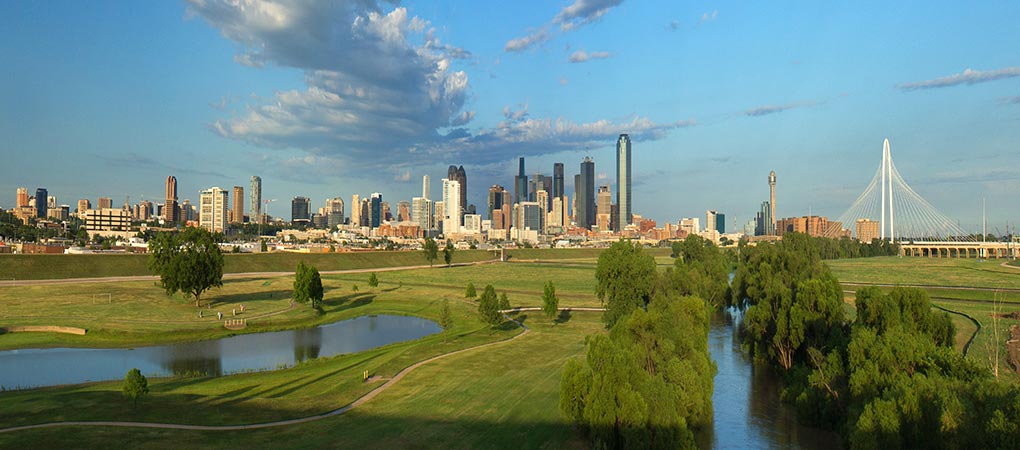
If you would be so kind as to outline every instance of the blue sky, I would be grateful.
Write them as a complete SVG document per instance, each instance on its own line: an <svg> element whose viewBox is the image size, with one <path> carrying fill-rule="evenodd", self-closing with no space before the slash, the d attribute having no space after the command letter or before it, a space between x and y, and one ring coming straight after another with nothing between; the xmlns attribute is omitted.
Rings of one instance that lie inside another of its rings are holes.
<svg viewBox="0 0 1020 450"><path fill-rule="evenodd" d="M981 197L987 199L990 230L1018 219L1020 195L1020 6L1014 2L856 2L844 6L807 2L646 2L615 0L521 1L498 5L467 1L385 3L317 1L277 4L196 0L184 2L0 2L0 107L1 207L13 205L16 187L46 187L63 203L73 205L78 198L161 199L166 175L177 175L181 198L197 199L199 189L247 184L252 174L263 176L264 198L280 199L269 211L283 216L291 196L309 196L317 207L328 197L380 192L393 203L419 194L421 175L432 175L434 193L449 164L465 165L469 182L469 202L482 205L487 187L497 182L511 189L518 156L527 156L528 172L551 175L553 162L565 162L569 186L583 156L591 154L606 183L613 182L615 135L626 131L634 137L635 212L665 222L720 209L733 227L745 222L767 196L767 173L778 172L778 215L840 215L867 185L880 161L883 138L889 138L899 172L927 200L971 230L980 228Z"/></svg>

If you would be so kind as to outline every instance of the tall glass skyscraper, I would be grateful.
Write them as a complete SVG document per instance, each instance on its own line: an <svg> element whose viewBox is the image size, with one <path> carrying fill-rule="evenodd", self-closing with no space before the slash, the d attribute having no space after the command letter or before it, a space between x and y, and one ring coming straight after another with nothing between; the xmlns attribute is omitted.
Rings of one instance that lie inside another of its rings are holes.
<svg viewBox="0 0 1020 450"><path fill-rule="evenodd" d="M618 139L617 144L617 181L616 200L619 210L619 223L615 229L621 230L626 226L631 224L633 219L632 204L632 170L631 141L628 134L621 134Z"/></svg>
<svg viewBox="0 0 1020 450"><path fill-rule="evenodd" d="M36 191L35 198L36 216L40 219L47 219L48 193L47 188L38 188Z"/></svg>
<svg viewBox="0 0 1020 450"><path fill-rule="evenodd" d="M578 178L576 217L577 226L585 229L589 229L596 223L595 206L595 165L593 161L590 157L585 157L580 166L580 173Z"/></svg>
<svg viewBox="0 0 1020 450"><path fill-rule="evenodd" d="M561 197L565 195L564 188L564 163L554 163L553 179L552 186L552 194L553 198Z"/></svg>
<svg viewBox="0 0 1020 450"><path fill-rule="evenodd" d="M519 157L519 170L518 174L515 178L514 202L518 203L528 200L528 178L525 171L525 162L524 157Z"/></svg>
<svg viewBox="0 0 1020 450"><path fill-rule="evenodd" d="M250 197L250 221L256 223L262 223L262 213L261 209L262 201L262 179L258 176L251 176L249 195Z"/></svg>

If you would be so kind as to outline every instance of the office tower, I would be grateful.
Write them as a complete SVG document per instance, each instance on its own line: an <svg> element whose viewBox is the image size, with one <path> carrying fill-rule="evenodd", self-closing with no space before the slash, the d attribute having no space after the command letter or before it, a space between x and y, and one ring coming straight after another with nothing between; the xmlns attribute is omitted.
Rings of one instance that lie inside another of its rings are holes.
<svg viewBox="0 0 1020 450"><path fill-rule="evenodd" d="M57 208L57 201L55 196L47 196L47 208Z"/></svg>
<svg viewBox="0 0 1020 450"><path fill-rule="evenodd" d="M444 226L445 205L442 200L438 200L433 202L433 224L432 228L437 230L442 231Z"/></svg>
<svg viewBox="0 0 1020 450"><path fill-rule="evenodd" d="M166 180L165 186L164 221L168 223L172 223L180 221L181 219L178 215L179 207L178 202L177 180L173 175L169 175Z"/></svg>
<svg viewBox="0 0 1020 450"><path fill-rule="evenodd" d="M489 220L493 220L494 212L501 210L508 194L505 189L505 188L500 185L493 185L488 192L488 196L487 209L488 213L487 217Z"/></svg>
<svg viewBox="0 0 1020 450"><path fill-rule="evenodd" d="M771 231L769 235L775 235L775 226L776 222L775 215L775 204L776 200L775 196L776 176L775 172L771 171L769 175L768 179L770 190L770 202L769 200L770 210L769 220L771 223Z"/></svg>
<svg viewBox="0 0 1020 450"><path fill-rule="evenodd" d="M17 194L16 205L18 208L27 207L29 206L29 197L27 189L24 187L18 187L17 190Z"/></svg>
<svg viewBox="0 0 1020 450"><path fill-rule="evenodd" d="M697 234L701 232L700 224L700 220L697 218L682 218L678 224L680 230L688 233L689 234Z"/></svg>
<svg viewBox="0 0 1020 450"><path fill-rule="evenodd" d="M552 209L548 214L548 218L546 222L546 226L547 230L553 228L562 229L565 225L568 218L566 207L566 197L557 197L552 199Z"/></svg>
<svg viewBox="0 0 1020 450"><path fill-rule="evenodd" d="M546 205L549 204L549 195L547 191L543 189L536 191L536 201L539 205L542 211L543 218L547 215L551 208L546 208ZM545 222L545 220L542 221Z"/></svg>
<svg viewBox="0 0 1020 450"><path fill-rule="evenodd" d="M46 188L37 188L35 196L36 201L35 203L36 213L36 217L42 219L47 218L47 202L48 192Z"/></svg>
<svg viewBox="0 0 1020 450"><path fill-rule="evenodd" d="M397 221L402 222L410 221L410 217L411 203L405 200L403 200L398 202L397 207Z"/></svg>
<svg viewBox="0 0 1020 450"><path fill-rule="evenodd" d="M372 193L370 199L370 221L369 226L372 228L378 228L382 223L385 216L383 209L382 193Z"/></svg>
<svg viewBox="0 0 1020 450"><path fill-rule="evenodd" d="M726 233L726 227L725 214L716 212L715 219L715 230L722 234Z"/></svg>
<svg viewBox="0 0 1020 450"><path fill-rule="evenodd" d="M462 219L460 201L461 195L459 182L457 180L443 179L443 203L444 207L443 220L443 233L446 235L459 232Z"/></svg>
<svg viewBox="0 0 1020 450"><path fill-rule="evenodd" d="M775 223L771 221L770 217L773 217L771 205L769 201L763 201L760 209L756 216L755 235L759 236L764 235L775 235Z"/></svg>
<svg viewBox="0 0 1020 450"><path fill-rule="evenodd" d="M632 164L631 141L628 134L621 134L618 139L617 146L617 199L616 203L619 207L620 215L619 223L615 229L621 230L627 225L631 224L633 219L632 202Z"/></svg>
<svg viewBox="0 0 1020 450"><path fill-rule="evenodd" d="M480 234L482 230L481 222L482 222L481 216L474 214L465 214L463 218L464 222L464 226L462 228L462 232L468 234Z"/></svg>
<svg viewBox="0 0 1020 450"><path fill-rule="evenodd" d="M351 210L351 220L350 225L355 226L361 226L361 205L360 196L357 194L352 195Z"/></svg>
<svg viewBox="0 0 1020 450"><path fill-rule="evenodd" d="M307 197L297 196L292 199L292 223L297 223L302 222L307 223L311 221L310 201Z"/></svg>
<svg viewBox="0 0 1020 450"><path fill-rule="evenodd" d="M590 157L585 157L580 166L580 173L578 177L577 200L577 210L575 220L579 228L590 229L595 223L595 165L593 161Z"/></svg>
<svg viewBox="0 0 1020 450"><path fill-rule="evenodd" d="M597 197L596 218L596 222L600 231L610 231L613 229L613 225L611 221L612 217L612 197L610 185L601 185L598 189Z"/></svg>
<svg viewBox="0 0 1020 450"><path fill-rule="evenodd" d="M518 174L515 178L515 188L513 201L517 203L528 200L528 178L525 172L525 162L524 157L519 157L519 170Z"/></svg>
<svg viewBox="0 0 1020 450"><path fill-rule="evenodd" d="M226 226L228 205L227 191L218 187L214 187L200 191L199 216L199 223L201 227L211 232L223 232Z"/></svg>
<svg viewBox="0 0 1020 450"><path fill-rule="evenodd" d="M338 196L334 198L326 200L326 205L323 212L326 220L326 224L330 229L334 229L339 225L343 224L344 220L344 202L342 197Z"/></svg>
<svg viewBox="0 0 1020 450"><path fill-rule="evenodd" d="M451 165L448 169L448 178L446 179L457 181L459 185L460 192L459 201L459 207L462 209L459 212L458 220L460 220L462 226L463 215L467 210L467 178L463 166L458 167Z"/></svg>
<svg viewBox="0 0 1020 450"><path fill-rule="evenodd" d="M258 176L252 176L250 180L249 192L250 208L250 221L257 223L263 223L262 210L262 179Z"/></svg>
<svg viewBox="0 0 1020 450"><path fill-rule="evenodd" d="M99 197L97 200L97 209L112 209L112 199L108 197Z"/></svg>
<svg viewBox="0 0 1020 450"><path fill-rule="evenodd" d="M555 198L565 196L566 194L564 190L564 163L554 163L553 179L552 184L552 198L555 199Z"/></svg>
<svg viewBox="0 0 1020 450"><path fill-rule="evenodd" d="M244 190L242 186L233 186L232 210L234 223L244 223Z"/></svg>
<svg viewBox="0 0 1020 450"><path fill-rule="evenodd" d="M434 221L432 211L432 201L422 197L416 197L412 199L411 209L411 221L415 222L424 231L432 230Z"/></svg>
<svg viewBox="0 0 1020 450"><path fill-rule="evenodd" d="M705 230L718 230L718 225L717 221L719 215L717 211L713 210L707 210L706 213Z"/></svg>
<svg viewBox="0 0 1020 450"><path fill-rule="evenodd" d="M544 213L540 210L542 209L537 202L519 202L515 207L514 225L520 231L528 229L535 231L541 232L544 220L543 219Z"/></svg>
<svg viewBox="0 0 1020 450"><path fill-rule="evenodd" d="M364 227L371 227L371 198L365 198L361 200L360 211L361 209L360 217L360 221L359 226Z"/></svg>

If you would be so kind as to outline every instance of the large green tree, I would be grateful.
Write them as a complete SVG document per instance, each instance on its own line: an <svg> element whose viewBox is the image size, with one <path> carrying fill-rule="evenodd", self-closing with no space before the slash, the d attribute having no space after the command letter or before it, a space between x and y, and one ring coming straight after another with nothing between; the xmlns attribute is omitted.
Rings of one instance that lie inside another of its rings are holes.
<svg viewBox="0 0 1020 450"><path fill-rule="evenodd" d="M654 258L643 252L639 244L621 240L615 243L609 248L600 253L596 270L596 294L606 307L603 317L607 327L611 328L621 318L638 308L643 308L650 300L654 291L657 273Z"/></svg>
<svg viewBox="0 0 1020 450"><path fill-rule="evenodd" d="M438 245L435 240L430 237L425 239L423 246L423 251L425 258L432 267L434 261L438 259L438 254L439 250Z"/></svg>
<svg viewBox="0 0 1020 450"><path fill-rule="evenodd" d="M677 258L672 268L668 269L664 281L665 288L673 290L676 295L692 295L697 296L714 305L722 305L727 301L729 294L729 268L725 257L718 247L710 241L696 235L689 235L685 240L673 243L673 251Z"/></svg>
<svg viewBox="0 0 1020 450"><path fill-rule="evenodd" d="M194 296L196 306L200 306L201 294L211 288L222 286L223 266L223 256L211 233L202 228L187 227L180 233L165 232L157 234L149 243L149 269L160 275L160 282L168 296L181 291Z"/></svg>
<svg viewBox="0 0 1020 450"><path fill-rule="evenodd" d="M146 379L137 368L132 368L126 375L122 385L122 395L131 399L133 403L133 407L136 407L139 397L149 393L149 388Z"/></svg>
<svg viewBox="0 0 1020 450"><path fill-rule="evenodd" d="M312 308L319 310L324 295L324 291L319 271L315 267L306 265L301 261L298 266L295 275L293 299L299 303L304 303L311 302Z"/></svg>
<svg viewBox="0 0 1020 450"><path fill-rule="evenodd" d="M452 264L453 257L455 250L454 244L448 240L443 250L443 255L444 261L448 267Z"/></svg>
<svg viewBox="0 0 1020 450"><path fill-rule="evenodd" d="M551 280L545 284L543 298L543 304L542 311L551 320L555 321L559 312L558 308L559 300L555 292L555 287Z"/></svg>
<svg viewBox="0 0 1020 450"><path fill-rule="evenodd" d="M503 317L499 310L498 299L493 285L487 285L484 290L479 300L478 310L481 320L491 327L495 327L503 322Z"/></svg>

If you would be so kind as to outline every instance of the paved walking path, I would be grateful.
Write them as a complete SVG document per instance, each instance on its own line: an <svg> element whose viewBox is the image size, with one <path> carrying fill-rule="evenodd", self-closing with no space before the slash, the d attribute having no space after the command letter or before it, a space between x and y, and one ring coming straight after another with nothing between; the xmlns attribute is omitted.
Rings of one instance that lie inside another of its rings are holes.
<svg viewBox="0 0 1020 450"><path fill-rule="evenodd" d="M440 359L488 347L504 344L517 339L529 333L531 329L517 320L509 319L522 327L524 331L504 340L483 344L428 358L405 368L383 384L349 404L338 409L321 414L294 419L253 424L214 426L161 423L113 421L74 421L45 423L0 429L0 433L13 432L25 430L70 426L87 426L92 427L101 426L188 430L199 431L232 431L257 429L286 426L311 422L343 414L369 401L399 381L406 375L417 368ZM541 308L517 308L521 310L532 310Z"/></svg>
<svg viewBox="0 0 1020 450"><path fill-rule="evenodd" d="M136 281L159 281L159 276L143 275L141 276L126 276L58 279L24 280L0 280L0 287L9 286L29 286L95 283L110 283ZM327 271L320 271L320 274L350 274L374 272L383 272L432 268L445 268L445 265L419 265L415 266L406 266L352 269ZM284 271L282 272L262 272L228 273L223 275L224 280L237 279L275 277L294 275L294 271ZM500 260L487 260L473 262L452 264L451 267L467 266L494 263Z"/></svg>

